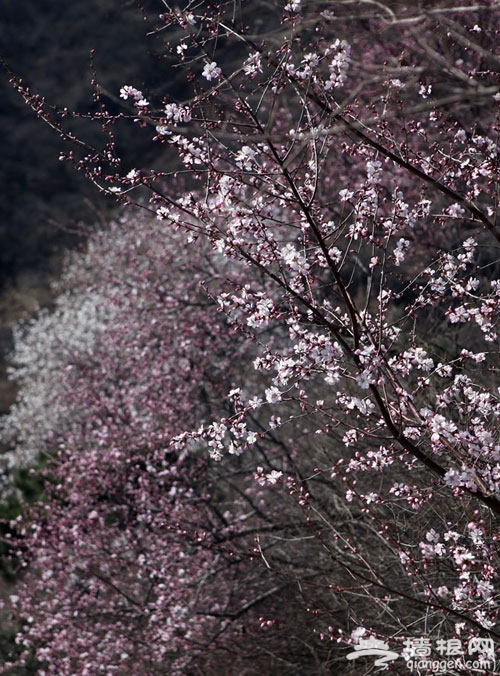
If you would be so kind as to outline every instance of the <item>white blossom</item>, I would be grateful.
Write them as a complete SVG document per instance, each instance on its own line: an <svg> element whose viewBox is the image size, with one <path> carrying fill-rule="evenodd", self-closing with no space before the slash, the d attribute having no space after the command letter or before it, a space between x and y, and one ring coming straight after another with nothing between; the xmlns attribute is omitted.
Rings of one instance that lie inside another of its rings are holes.
<svg viewBox="0 0 500 676"><path fill-rule="evenodd" d="M267 402L272 403L276 403L280 401L281 401L282 395L282 394L278 388L274 386L273 386L265 390L265 395Z"/></svg>
<svg viewBox="0 0 500 676"><path fill-rule="evenodd" d="M216 61L211 62L206 64L203 69L202 74L208 81L214 80L218 80L222 73L221 67L218 67Z"/></svg>

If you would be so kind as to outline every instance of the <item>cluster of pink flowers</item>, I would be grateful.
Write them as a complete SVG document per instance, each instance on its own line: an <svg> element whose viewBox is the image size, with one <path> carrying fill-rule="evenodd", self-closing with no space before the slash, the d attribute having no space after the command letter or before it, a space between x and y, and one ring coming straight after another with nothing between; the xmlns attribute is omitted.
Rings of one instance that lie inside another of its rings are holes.
<svg viewBox="0 0 500 676"><path fill-rule="evenodd" d="M132 177L86 163L87 174L107 180L155 217L103 245L113 264L100 272L102 284L88 285L88 277L68 272L68 284L82 287L97 309L74 362L67 347L57 354L67 369L63 399L73 422L66 428L57 405L45 438L58 446L54 519L36 513L30 542L37 551L18 612L35 615L35 599L42 598L37 621L20 633L28 645L40 646L48 673L84 674L95 653L84 664L69 647L70 598L82 618L97 614L101 623L81 634L82 652L97 637L105 637L103 665L132 674L133 628L140 625L142 640L153 648L144 673L156 675L169 655L170 673L189 673L186 660L196 645L216 650L231 622L256 609L244 632L265 629L259 640L277 639L266 656L291 646L281 601L308 617L308 638L316 665L330 669L351 639L353 617L363 617L381 635L407 635L409 626L440 635L445 629L472 638L497 627L497 524L500 517L500 480L498 326L500 316L497 136L500 113L495 52L500 19L493 3L443 13L375 5L367 16L340 2L338 15L293 1L280 8L276 39L259 41L252 16L241 24L223 3L164 12L159 27L169 56L186 75L190 100L159 105L157 114L136 89L124 87L121 95L148 112L159 154L168 153L173 171L143 169ZM13 420L23 454L22 403L43 372L17 365L25 387ZM71 296L60 301L63 321L75 310ZM104 624L105 608L118 619L112 631ZM64 542L65 556L53 558L54 541ZM290 673L311 673L289 657ZM243 571L250 587L230 586ZM247 558L228 542L246 542ZM17 351L35 343L29 330ZM31 331L44 326L55 327L44 315ZM33 583L41 567L53 573ZM263 586L255 581L263 569L268 576ZM470 28L485 23L480 38ZM83 511L82 494L94 499Z"/></svg>

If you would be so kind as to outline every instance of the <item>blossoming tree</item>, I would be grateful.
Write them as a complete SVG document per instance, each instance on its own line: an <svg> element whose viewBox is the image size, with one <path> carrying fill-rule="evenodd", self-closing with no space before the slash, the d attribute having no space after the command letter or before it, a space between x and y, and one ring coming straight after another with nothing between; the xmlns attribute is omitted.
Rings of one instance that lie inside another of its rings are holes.
<svg viewBox="0 0 500 676"><path fill-rule="evenodd" d="M500 468L497 326L499 311L497 193L500 90L496 49L500 18L494 2L410 8L402 3L290 2L277 8L249 2L250 13L230 2L188 3L182 10L161 2L161 14L150 17L152 35L163 43L165 57L186 74L186 100L174 101L125 83L120 93L128 112L115 118L106 111L104 95L96 88L106 140L104 150L91 149L67 127L67 112L58 118L18 82L24 97L75 147L64 155L101 187L126 204L137 203L157 217L157 233L175 232L188 251L203 241L213 249L213 266L225 280L200 272L208 293L252 356L255 374L243 367L232 374L224 412L215 404L194 427L185 407L180 430L164 425L166 412L152 410L148 419L161 436L161 448L184 462L204 449L222 467L239 466L251 477L270 527L283 513L275 491L281 490L290 515L301 514L301 526L280 540L260 530L255 545L256 562L278 579L293 578L306 597L312 635L331 652L315 652L316 666L349 670L344 648L367 633L395 643L415 634L470 642L481 636L497 641L499 476ZM113 124L130 124L158 145L158 162L154 168L129 169L113 143ZM276 628L283 619L278 607L261 625ZM90 530L107 516L94 509L86 527ZM140 572L137 558L120 573ZM129 435L129 413L120 426L120 434ZM129 339L116 334L121 355ZM157 463L147 481L163 476ZM186 635L182 617L170 621ZM82 443L81 457L93 451ZM50 625L51 607L41 626ZM169 622L159 611L159 626ZM151 350L147 332L140 337ZM81 580L93 579L89 568Z"/></svg>
<svg viewBox="0 0 500 676"><path fill-rule="evenodd" d="M224 412L224 399L236 364L242 369L242 341L200 287L200 279L219 285L223 267L213 268L214 256L192 248L182 253L182 239L159 226L155 218L126 217L90 239L85 254L69 257L55 309L17 328L14 372L21 384L21 397L3 424L4 440L12 439L13 451L3 456L9 468L34 465L40 453L54 457L44 474L46 485L44 500L11 526L19 533L15 553L23 566L29 565L22 588L10 597L26 623L23 641L27 649L16 662L42 664L38 673L95 673L96 668L125 673L211 673L211 645L237 644L245 621L260 629L262 609L275 604L274 598L290 586L251 564L253 536L299 526L264 516L266 498L260 494L260 484L274 485L282 473L269 468L261 480L233 466L211 473L206 454L176 450L170 443L173 435ZM302 651L288 645L288 659ZM224 664L224 656L217 654L216 668ZM237 389L230 396L237 401Z"/></svg>

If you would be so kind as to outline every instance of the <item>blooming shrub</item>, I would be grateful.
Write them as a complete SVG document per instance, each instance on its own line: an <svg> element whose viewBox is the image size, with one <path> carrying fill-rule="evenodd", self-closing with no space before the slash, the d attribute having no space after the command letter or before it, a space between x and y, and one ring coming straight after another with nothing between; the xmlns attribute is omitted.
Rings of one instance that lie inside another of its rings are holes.
<svg viewBox="0 0 500 676"><path fill-rule="evenodd" d="M497 196L500 87L496 51L499 15L493 2L417 10L400 4L368 3L356 11L349 3L294 3L280 7L270 20L272 35L260 35L256 19L223 2L169 9L150 20L168 58L187 73L185 101L156 100L126 84L122 91L133 98L130 120L151 130L151 139L170 160L171 171L146 168L125 172L115 154L67 155L98 184L127 204L147 199L147 209L157 215L157 233L176 232L183 247L201 240L214 251L213 271L199 273L232 329L248 347L256 374L237 366L227 387L229 411L221 412L225 366L214 377L213 406L196 422L188 416L189 388L204 381L205 374L189 376L182 401L182 424L164 433L169 411L125 408L119 434L132 430L147 449L151 434L168 453L190 464L194 449L205 449L214 461L240 463L242 473L255 482L248 495L271 529L290 513L292 525L279 540L260 528L254 554L277 579L293 578L307 602L314 668L350 668L341 656L367 630L384 640L402 641L412 635L471 640L483 635L497 640L499 461L498 317L499 313ZM271 617L262 616L261 629L278 628L278 640L288 641L278 606ZM123 320L113 339L121 356L132 339ZM186 637L189 633L183 614L170 620ZM23 93L45 120L49 114L25 89ZM156 481L164 470L158 459L146 481ZM144 414L148 423L143 438L135 429ZM107 361L96 370L104 380L111 371ZM154 339L141 334L142 349L150 350ZM87 531L104 516L96 508ZM228 282L210 286L216 272ZM171 334L184 339L184 323ZM176 189L187 172L190 186ZM216 352L205 341L203 354ZM160 623L169 625L165 608Z"/></svg>
<svg viewBox="0 0 500 676"><path fill-rule="evenodd" d="M287 514L273 516L273 488L283 475L266 455L248 455L243 467L239 459L212 468L204 448L175 449L171 439L185 428L194 428L227 410L224 400L232 379L245 370L242 349L248 357L249 348L200 285L202 279L214 291L239 277L237 268L224 270L223 260L198 242L181 250L182 236L164 229L153 216L127 216L90 238L85 253L69 255L54 312L45 311L17 329L12 371L21 381L21 398L4 422L4 435L15 447L5 458L5 470L33 465L40 453L48 456L44 499L9 525L18 535L12 552L26 570L19 589L11 596L12 608L26 622L20 636L25 652L13 664L29 664L35 657L41 674L90 673L108 668L117 673L217 673L231 644L241 646L231 661L232 669L251 652L257 670L265 650L265 669L276 661L271 652L286 653L292 667L303 658L303 648L293 644L295 618L306 611L291 598L284 615L273 597L289 593L290 582L255 563L254 536L298 532L302 521L291 504ZM276 641L276 615L291 623L289 639ZM241 422L240 430L249 443L255 444L258 435ZM242 393L237 388L230 391L231 409L238 408ZM252 648L255 632L267 631L260 649Z"/></svg>

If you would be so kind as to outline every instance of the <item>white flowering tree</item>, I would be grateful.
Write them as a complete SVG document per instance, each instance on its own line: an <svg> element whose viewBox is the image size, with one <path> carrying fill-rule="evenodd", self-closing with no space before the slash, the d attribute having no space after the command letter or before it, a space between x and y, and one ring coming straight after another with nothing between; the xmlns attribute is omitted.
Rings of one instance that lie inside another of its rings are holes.
<svg viewBox="0 0 500 676"><path fill-rule="evenodd" d="M262 566L280 578L293 579L306 599L312 634L328 653L313 651L316 668L349 670L346 647L366 635L409 649L411 636L460 642L497 641L499 477L500 469L498 363L498 145L500 90L496 49L500 15L494 2L414 9L400 3L301 3L297 0L276 8L250 4L242 14L233 2L188 3L182 10L161 2L161 14L151 17L153 35L163 42L165 57L186 74L186 100L174 101L125 85L120 92L129 113L114 118L103 111L104 130L128 120L148 132L158 148L158 166L125 170L109 135L105 152L86 147L83 139L67 156L99 186L125 203L137 202L157 217L159 231L183 233L183 248L209 242L228 287L206 284L208 293L249 349L256 373L236 369L228 396L229 410L165 436L164 445L181 456L202 450L252 476L263 496L272 484L272 498L259 508L273 526L283 509L276 492L280 487L290 513L301 510L301 528L279 540L259 532L254 553ZM70 141L74 141L64 125L17 82L26 99ZM280 627L278 607L274 615L262 616L261 629ZM396 658L391 673L402 673Z"/></svg>

